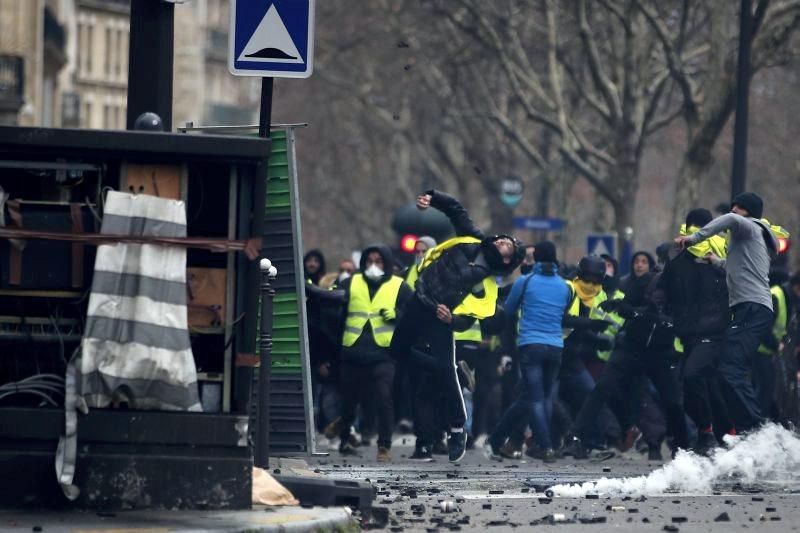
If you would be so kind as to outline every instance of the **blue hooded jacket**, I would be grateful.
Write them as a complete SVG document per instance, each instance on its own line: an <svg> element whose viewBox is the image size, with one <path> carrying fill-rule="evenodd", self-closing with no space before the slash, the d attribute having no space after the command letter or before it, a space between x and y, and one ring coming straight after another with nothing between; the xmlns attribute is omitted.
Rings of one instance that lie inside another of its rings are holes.
<svg viewBox="0 0 800 533"><path fill-rule="evenodd" d="M567 284L557 273L557 266L553 263L536 263L531 274L518 278L514 283L505 304L506 313L513 316L520 309L518 345L540 344L557 347L563 347L562 328L562 318L571 298L571 292Z"/></svg>

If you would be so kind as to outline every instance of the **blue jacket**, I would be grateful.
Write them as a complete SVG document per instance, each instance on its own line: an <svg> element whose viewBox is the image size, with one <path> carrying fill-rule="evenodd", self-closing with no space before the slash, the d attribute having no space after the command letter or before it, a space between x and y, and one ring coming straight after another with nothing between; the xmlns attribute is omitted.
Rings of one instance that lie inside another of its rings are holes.
<svg viewBox="0 0 800 533"><path fill-rule="evenodd" d="M520 309L518 345L541 344L563 348L562 327L562 319L566 308L570 302L571 294L566 282L557 274L555 266L549 263L536 263L532 274L518 278L513 285L505 304L505 311L512 316Z"/></svg>

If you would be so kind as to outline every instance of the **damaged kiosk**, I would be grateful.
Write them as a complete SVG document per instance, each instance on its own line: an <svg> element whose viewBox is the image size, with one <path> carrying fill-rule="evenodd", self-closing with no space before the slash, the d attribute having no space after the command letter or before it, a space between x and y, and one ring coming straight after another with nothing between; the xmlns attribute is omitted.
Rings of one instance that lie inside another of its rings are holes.
<svg viewBox="0 0 800 533"><path fill-rule="evenodd" d="M260 137L171 134L173 4L149 0L132 0L127 132L0 127L0 431L0 506L66 504L92 508L250 508L253 463L266 467L270 432L291 436L278 443L285 452L311 453L307 402L307 369L302 318L287 326L304 359L299 377L270 377L269 357L273 342L270 277L258 267L271 236L264 231L268 162L273 146L269 138L271 80L263 85ZM289 222L271 248L283 289L294 297L295 317L302 302L302 281L296 284L297 226ZM269 424L270 385L279 382L287 388L279 397L291 397L287 428L282 430L280 414ZM263 332L258 349L259 311Z"/></svg>

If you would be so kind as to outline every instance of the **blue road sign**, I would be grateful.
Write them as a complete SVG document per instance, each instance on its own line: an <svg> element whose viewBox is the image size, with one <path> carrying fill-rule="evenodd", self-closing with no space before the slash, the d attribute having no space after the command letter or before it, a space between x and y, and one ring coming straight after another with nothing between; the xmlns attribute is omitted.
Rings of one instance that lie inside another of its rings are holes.
<svg viewBox="0 0 800 533"><path fill-rule="evenodd" d="M231 0L231 22L229 40L229 70L233 75L297 78L305 78L311 75L313 68L313 53L315 0Z"/></svg>
<svg viewBox="0 0 800 533"><path fill-rule="evenodd" d="M564 220L557 218L535 217L514 217L513 222L515 229L534 230L559 231L563 229L564 225Z"/></svg>
<svg viewBox="0 0 800 533"><path fill-rule="evenodd" d="M606 234L593 234L587 235L587 251L588 255L596 255L598 256L606 254L612 257L616 257L615 253L616 247L616 234L608 233Z"/></svg>

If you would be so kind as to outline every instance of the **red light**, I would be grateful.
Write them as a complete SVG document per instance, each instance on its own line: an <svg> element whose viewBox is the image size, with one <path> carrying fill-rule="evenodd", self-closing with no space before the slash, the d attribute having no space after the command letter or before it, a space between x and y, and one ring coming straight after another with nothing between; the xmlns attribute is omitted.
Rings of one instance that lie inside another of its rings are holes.
<svg viewBox="0 0 800 533"><path fill-rule="evenodd" d="M778 240L778 253L784 253L789 249L790 241L788 238L780 237L776 240Z"/></svg>
<svg viewBox="0 0 800 533"><path fill-rule="evenodd" d="M401 238L400 245L401 250L407 253L414 253L415 247L417 240L417 236L413 235L405 235Z"/></svg>

